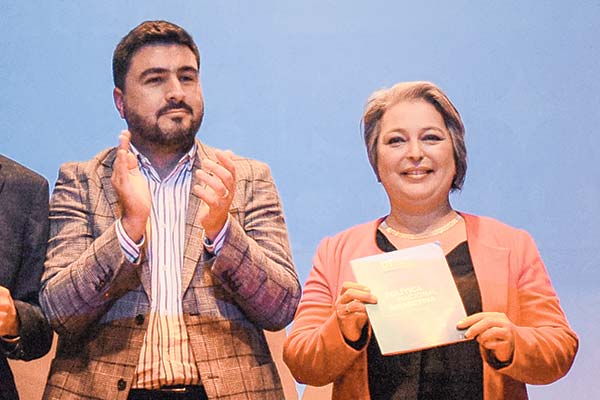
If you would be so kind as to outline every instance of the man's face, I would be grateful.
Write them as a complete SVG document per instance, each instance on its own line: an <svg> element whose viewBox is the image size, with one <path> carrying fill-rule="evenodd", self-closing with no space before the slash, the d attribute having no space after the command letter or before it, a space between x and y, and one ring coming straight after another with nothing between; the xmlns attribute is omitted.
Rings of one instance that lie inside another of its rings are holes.
<svg viewBox="0 0 600 400"><path fill-rule="evenodd" d="M131 59L128 71L125 78L124 90L114 88L114 99L121 116L126 120L131 133L133 143L137 146L160 146L170 151L184 151L190 148L202 121L204 110L202 93L196 59L193 52L186 46L175 44L158 44L144 46L136 51Z"/></svg>

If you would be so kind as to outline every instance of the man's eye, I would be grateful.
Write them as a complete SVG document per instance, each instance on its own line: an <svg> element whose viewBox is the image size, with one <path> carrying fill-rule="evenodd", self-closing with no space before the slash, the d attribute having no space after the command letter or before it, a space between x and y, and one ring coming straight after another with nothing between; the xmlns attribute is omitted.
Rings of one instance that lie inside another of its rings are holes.
<svg viewBox="0 0 600 400"><path fill-rule="evenodd" d="M146 79L145 83L150 84L155 84L163 82L161 77L151 77L147 79Z"/></svg>

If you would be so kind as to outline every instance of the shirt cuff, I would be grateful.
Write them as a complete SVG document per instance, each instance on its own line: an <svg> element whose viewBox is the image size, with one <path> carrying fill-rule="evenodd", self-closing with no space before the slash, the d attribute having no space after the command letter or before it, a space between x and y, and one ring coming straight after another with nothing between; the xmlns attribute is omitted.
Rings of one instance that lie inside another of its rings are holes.
<svg viewBox="0 0 600 400"><path fill-rule="evenodd" d="M229 226L229 215L223 227L216 237L212 243L208 237L204 236L203 240L204 246L207 252L213 255L218 255L224 244L228 230Z"/></svg>
<svg viewBox="0 0 600 400"><path fill-rule="evenodd" d="M0 336L0 338L4 343L11 344L15 344L20 341L20 336L12 337L4 336Z"/></svg>
<svg viewBox="0 0 600 400"><path fill-rule="evenodd" d="M19 358L19 352L21 348L21 336L12 337L8 337L2 336L0 339L0 353L8 357L15 358Z"/></svg>
<svg viewBox="0 0 600 400"><path fill-rule="evenodd" d="M135 263L139 260L139 257L141 253L141 248L145 241L145 237L143 236L139 243L137 243L129 237L123 227L120 219L118 219L116 223L116 233L121 247L126 257L130 262Z"/></svg>

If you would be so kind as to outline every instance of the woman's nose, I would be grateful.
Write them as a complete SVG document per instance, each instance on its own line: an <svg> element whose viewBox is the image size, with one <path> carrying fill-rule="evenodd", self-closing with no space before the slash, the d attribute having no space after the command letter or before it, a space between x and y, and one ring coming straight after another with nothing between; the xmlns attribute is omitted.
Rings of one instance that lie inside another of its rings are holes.
<svg viewBox="0 0 600 400"><path fill-rule="evenodd" d="M412 140L414 141L410 141L408 151L408 157L414 160L421 160L424 156L422 147L421 143L417 140Z"/></svg>

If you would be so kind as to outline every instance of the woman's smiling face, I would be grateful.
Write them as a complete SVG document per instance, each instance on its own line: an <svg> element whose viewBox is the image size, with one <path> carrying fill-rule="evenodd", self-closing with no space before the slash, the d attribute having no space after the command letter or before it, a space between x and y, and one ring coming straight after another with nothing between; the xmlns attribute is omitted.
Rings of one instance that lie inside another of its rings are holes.
<svg viewBox="0 0 600 400"><path fill-rule="evenodd" d="M452 139L442 116L433 105L423 100L400 101L388 109L382 117L377 147L378 160L377 165L379 177L390 199L392 206L429 209L438 206L446 206L448 197L456 171Z"/></svg>

